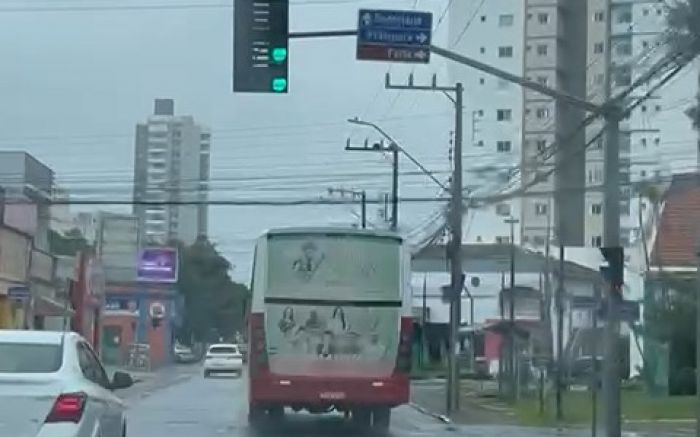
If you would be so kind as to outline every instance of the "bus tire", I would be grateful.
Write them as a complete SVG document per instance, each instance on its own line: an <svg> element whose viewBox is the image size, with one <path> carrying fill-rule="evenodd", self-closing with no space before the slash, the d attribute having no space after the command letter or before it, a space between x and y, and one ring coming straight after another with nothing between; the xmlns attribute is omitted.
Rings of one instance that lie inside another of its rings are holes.
<svg viewBox="0 0 700 437"><path fill-rule="evenodd" d="M386 432L390 429L391 415L391 408L387 407L379 407L374 409L372 414L373 418L373 428L377 431L382 432Z"/></svg>
<svg viewBox="0 0 700 437"><path fill-rule="evenodd" d="M360 430L365 430L370 428L372 415L370 409L366 408L356 408L351 410L351 419L354 426Z"/></svg>
<svg viewBox="0 0 700 437"><path fill-rule="evenodd" d="M248 419L249 426L252 428L260 428L265 423L266 415L266 411L265 409L253 404L249 404Z"/></svg>

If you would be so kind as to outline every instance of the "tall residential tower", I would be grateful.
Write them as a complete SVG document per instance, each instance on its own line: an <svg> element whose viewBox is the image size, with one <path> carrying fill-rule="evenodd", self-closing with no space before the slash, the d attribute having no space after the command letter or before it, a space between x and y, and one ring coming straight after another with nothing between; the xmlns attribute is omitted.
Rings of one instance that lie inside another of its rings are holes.
<svg viewBox="0 0 700 437"><path fill-rule="evenodd" d="M174 238L187 244L193 243L198 236L208 234L208 209L205 203L208 198L208 185L210 177L210 157L211 135L207 129L197 124L192 116L175 116L174 111L174 101L170 99L156 99L154 113L145 123L136 125L134 177L134 213L138 218L145 243L165 243ZM138 202L154 202L159 203L154 205L143 205Z"/></svg>

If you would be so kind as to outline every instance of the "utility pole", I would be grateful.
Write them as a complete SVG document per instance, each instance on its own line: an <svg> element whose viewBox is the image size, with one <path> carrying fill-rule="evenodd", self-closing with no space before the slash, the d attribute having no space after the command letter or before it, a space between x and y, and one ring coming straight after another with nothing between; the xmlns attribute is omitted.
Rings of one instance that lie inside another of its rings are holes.
<svg viewBox="0 0 700 437"><path fill-rule="evenodd" d="M395 142L391 141L389 146L385 146L383 140L374 144L370 147L367 139L363 146L351 146L349 138L345 148L346 151L366 152L385 153L391 152L393 157L392 170L392 207L391 230L396 232L398 228L398 210L399 196L398 192L399 164L399 156L398 154L401 149ZM366 195L363 201L362 217L363 215L363 229L366 225ZM365 123L357 123L360 124L367 124Z"/></svg>
<svg viewBox="0 0 700 437"><path fill-rule="evenodd" d="M345 150L350 151L376 152L383 153L391 152L393 157L392 192L392 214L391 227L393 231L398 231L398 210L399 196L398 192L399 162L399 151L440 187L447 190L444 184L437 179L434 174L430 171L414 157L393 138L389 134L376 124L356 118L352 118L347 121L353 124L371 127L379 133L389 142L389 146L384 146L384 141L377 142L370 147L367 139L362 147L351 146L349 138L347 142Z"/></svg>
<svg viewBox="0 0 700 437"><path fill-rule="evenodd" d="M463 159L462 155L463 139L463 96L464 88L462 83L457 83L453 86L437 86L437 76L433 75L431 85L415 85L413 74L409 75L408 84L404 85L392 84L390 74L385 75L385 89L420 91L443 92L454 105L455 111L455 133L453 171L450 188L451 196L448 220L451 233L448 253L450 260L451 288L449 335L448 341L449 347L447 389L446 409L449 414L459 408L459 371L456 350L461 314L461 295L464 285L464 274L462 264L462 222L464 209L463 202Z"/></svg>
<svg viewBox="0 0 700 437"><path fill-rule="evenodd" d="M620 351L619 331L620 327L620 312L619 301L614 294L618 292L611 283L607 293L607 317L605 327L605 346L603 387L604 391L605 419L606 437L621 437L621 405L619 359ZM607 124L607 129L604 144L604 181L605 185L604 198L604 228L603 245L608 248L620 246L620 191L619 174L620 170L619 143L619 126L621 118L621 112L614 103L610 110L604 113ZM612 57L612 24L613 0L608 0L606 13L605 58L605 102L609 101L612 94L613 82L612 74L613 70Z"/></svg>
<svg viewBox="0 0 700 437"><path fill-rule="evenodd" d="M562 227L560 224L559 228L560 232L559 239L559 268L558 279L555 303L557 314L557 351L556 382L556 418L560 423L563 419L563 396L564 380L563 382L565 360L564 351L564 343L563 338L564 330L563 326L564 312L563 308L564 300L565 261L565 250L561 235ZM558 220L561 222L561 218Z"/></svg>
<svg viewBox="0 0 700 437"><path fill-rule="evenodd" d="M328 191L329 195L339 194L343 197L346 195L350 195L354 199L360 199L361 205L361 225L362 229L367 229L367 207L366 190L358 190L339 188L329 188Z"/></svg>
<svg viewBox="0 0 700 437"><path fill-rule="evenodd" d="M509 340L508 338L509 354L508 360L509 366L509 384L511 400L516 400L517 396L516 377L517 371L517 367L515 340L515 256L515 235L514 228L515 224L519 223L519 220L511 217L504 221L510 225L510 282L509 305Z"/></svg>

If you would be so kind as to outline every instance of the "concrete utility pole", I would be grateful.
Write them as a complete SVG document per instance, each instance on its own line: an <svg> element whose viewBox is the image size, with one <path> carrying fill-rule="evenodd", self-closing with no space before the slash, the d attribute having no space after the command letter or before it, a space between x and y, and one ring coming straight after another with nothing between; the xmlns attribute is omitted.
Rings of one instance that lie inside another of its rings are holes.
<svg viewBox="0 0 700 437"><path fill-rule="evenodd" d="M358 125L371 127L389 142L389 147L385 146L383 141L374 144L370 147L367 139L362 147L351 146L349 138L345 150L350 151L372 152L387 153L391 152L393 157L392 170L392 214L391 227L393 231L398 231L398 209L399 197L398 193L399 161L399 152L409 159L416 166L439 186L445 190L447 190L444 184L437 179L428 169L415 158L392 137L385 131L375 123L354 118L347 121L350 123Z"/></svg>
<svg viewBox="0 0 700 437"><path fill-rule="evenodd" d="M614 295L618 291L610 284L607 294L607 317L605 327L604 384L605 425L607 437L621 437L621 405L619 359L620 351L619 333L620 327L620 314L619 301ZM619 108L615 107L606 113L607 129L604 144L604 181L605 185L604 198L604 228L603 243L605 247L614 247L620 245L620 194L619 175L620 171L619 142L619 125L621 118ZM606 13L605 58L605 102L609 101L612 95L613 80L612 75L613 68L612 59L612 22L613 0L608 0Z"/></svg>
<svg viewBox="0 0 700 437"><path fill-rule="evenodd" d="M341 196L350 195L354 199L360 199L361 205L361 225L362 229L367 229L367 207L366 190L356 190L340 188L329 188L327 192L331 195L336 194L340 194Z"/></svg>
<svg viewBox="0 0 700 437"><path fill-rule="evenodd" d="M459 408L459 370L456 352L456 347L458 343L458 334L461 316L461 294L464 286L463 282L464 278L461 249L462 243L463 195L463 160L462 156L463 136L463 93L464 89L462 83L458 83L454 86L437 86L437 76L433 76L431 85L425 86L415 85L413 75L409 76L407 85L392 85L390 76L387 72L385 79L385 89L442 92L449 98L455 107L455 133L453 171L450 190L451 196L448 221L451 234L448 253L450 260L451 286L452 294L450 302L449 347L447 389L446 409L449 414ZM454 98L449 94L454 92Z"/></svg>
<svg viewBox="0 0 700 437"><path fill-rule="evenodd" d="M393 158L392 167L392 207L391 230L396 232L398 228L398 205L399 201L398 197L399 159L399 154L400 147L392 139L389 146L385 146L383 141L374 144L370 147L366 140L364 145L359 147L355 146L351 146L349 139L344 150L349 151L384 153L391 153ZM363 228L366 227L366 197L364 197L363 204ZM366 122L361 122L358 120L350 120L350 122L357 124L369 125L374 127L374 125Z"/></svg>
<svg viewBox="0 0 700 437"><path fill-rule="evenodd" d="M512 217L505 220L505 223L510 225L510 282L509 305L509 336L508 340L509 354L508 358L509 368L508 370L509 374L510 395L512 400L517 400L517 394L516 380L517 370L515 329L515 253L515 234L514 230L515 224L519 223L519 220Z"/></svg>

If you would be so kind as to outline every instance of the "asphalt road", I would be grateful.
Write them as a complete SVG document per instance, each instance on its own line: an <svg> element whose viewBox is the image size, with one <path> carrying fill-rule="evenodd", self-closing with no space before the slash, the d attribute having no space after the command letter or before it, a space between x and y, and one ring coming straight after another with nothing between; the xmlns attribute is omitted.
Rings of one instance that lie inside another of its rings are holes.
<svg viewBox="0 0 700 437"><path fill-rule="evenodd" d="M256 435L248 429L247 418L246 382L244 378L226 376L204 379L198 369L194 368L179 371L175 376L162 379L161 383L145 386L128 394L126 398L130 405L128 437L247 437ZM457 426L444 423L409 406L394 409L390 436L395 437L446 436L487 437L590 436L590 431L560 431L504 426ZM261 433L257 437L331 437L358 436L357 432L345 422L340 415L332 414L320 416L288 412L284 422L279 428ZM646 434L627 434L631 436L642 436Z"/></svg>

